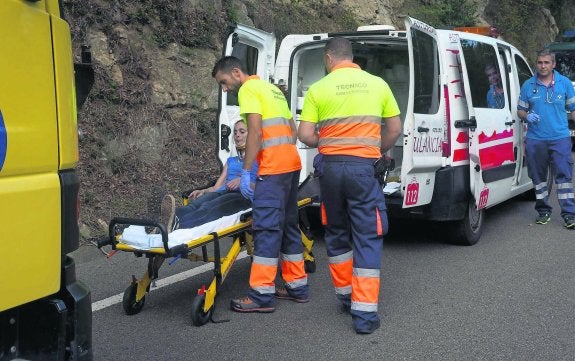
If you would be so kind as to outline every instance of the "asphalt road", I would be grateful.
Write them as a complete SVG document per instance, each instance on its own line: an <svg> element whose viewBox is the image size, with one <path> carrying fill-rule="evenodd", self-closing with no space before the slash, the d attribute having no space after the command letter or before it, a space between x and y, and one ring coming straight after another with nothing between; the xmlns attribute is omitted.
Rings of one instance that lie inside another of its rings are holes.
<svg viewBox="0 0 575 361"><path fill-rule="evenodd" d="M249 270L248 257L237 261L219 293L214 319L230 321L195 327L190 324L190 306L197 289L211 280L211 272L205 272L154 290L147 296L144 309L137 315L127 317L114 296L122 293L129 283L132 274L142 275L147 260L120 252L108 260L93 247L85 246L76 254L78 278L84 280L92 290L92 301L99 309L93 313L93 343L95 360L434 360L575 360L575 279L575 231L564 230L556 207L550 223L544 226L534 224L535 213L532 202L514 199L487 211L482 239L472 248L444 244L435 227L422 223L392 223L392 231L385 241L382 265L382 286L379 311L383 326L371 335L355 335L350 316L340 310L331 285L323 242L317 242L314 250L318 265L317 272L308 276L313 299L306 305L280 300L273 314L237 314L228 309L230 298L244 295L247 289ZM179 261L172 266L165 264L159 273L162 280L204 264Z"/></svg>

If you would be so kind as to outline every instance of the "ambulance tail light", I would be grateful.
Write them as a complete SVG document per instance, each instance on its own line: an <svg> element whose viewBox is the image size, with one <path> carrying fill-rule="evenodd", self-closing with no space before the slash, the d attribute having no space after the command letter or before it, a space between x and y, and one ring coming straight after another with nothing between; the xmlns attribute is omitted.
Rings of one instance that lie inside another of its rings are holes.
<svg viewBox="0 0 575 361"><path fill-rule="evenodd" d="M448 86L444 84L444 91L443 93L444 97L445 111L444 132L442 144L442 157L449 157L451 154L451 117L450 112L449 93Z"/></svg>

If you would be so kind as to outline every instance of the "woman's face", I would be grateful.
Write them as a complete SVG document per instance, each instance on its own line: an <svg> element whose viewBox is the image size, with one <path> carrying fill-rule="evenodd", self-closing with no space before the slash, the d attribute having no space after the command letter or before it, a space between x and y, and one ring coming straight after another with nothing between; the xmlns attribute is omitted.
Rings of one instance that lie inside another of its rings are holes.
<svg viewBox="0 0 575 361"><path fill-rule="evenodd" d="M246 142L247 134L247 127L244 123L243 121L240 121L235 124L234 129L234 141L237 147L238 146L244 146Z"/></svg>

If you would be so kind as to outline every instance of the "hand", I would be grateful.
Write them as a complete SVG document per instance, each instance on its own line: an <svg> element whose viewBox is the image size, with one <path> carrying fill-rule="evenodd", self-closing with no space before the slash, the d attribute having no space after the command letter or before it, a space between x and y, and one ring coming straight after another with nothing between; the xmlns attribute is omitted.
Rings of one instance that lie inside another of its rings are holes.
<svg viewBox="0 0 575 361"><path fill-rule="evenodd" d="M253 201L253 190L251 186L251 174L250 170L242 169L240 182L240 186L239 184L241 194L247 199L251 201Z"/></svg>
<svg viewBox="0 0 575 361"><path fill-rule="evenodd" d="M189 200L193 200L201 196L206 193L206 191L205 189L201 189L199 190L194 190L188 197Z"/></svg>
<svg viewBox="0 0 575 361"><path fill-rule="evenodd" d="M540 120L540 115L539 115L536 113L532 112L528 113L528 114L526 118L528 123L531 124L535 124L539 122Z"/></svg>
<svg viewBox="0 0 575 361"><path fill-rule="evenodd" d="M240 183L240 178L234 178L226 184L226 188L229 190L235 191L239 189Z"/></svg>
<svg viewBox="0 0 575 361"><path fill-rule="evenodd" d="M389 172L395 168L395 161L391 158L386 155L385 154L374 163L374 173L375 177L378 181L381 186L385 186L387 177Z"/></svg>

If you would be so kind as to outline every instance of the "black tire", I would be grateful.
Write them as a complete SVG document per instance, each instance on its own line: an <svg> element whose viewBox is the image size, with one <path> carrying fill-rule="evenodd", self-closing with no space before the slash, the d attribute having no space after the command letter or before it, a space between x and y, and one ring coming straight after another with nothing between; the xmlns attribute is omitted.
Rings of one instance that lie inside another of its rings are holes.
<svg viewBox="0 0 575 361"><path fill-rule="evenodd" d="M136 303L137 284L132 284L124 291L122 304L124 310L127 315L134 315L140 312L144 306L145 302L145 295L141 300Z"/></svg>
<svg viewBox="0 0 575 361"><path fill-rule="evenodd" d="M451 243L456 245L469 246L476 244L479 240L483 231L484 209L477 210L475 206L475 200L470 196L468 203L467 211L465 212L465 216L462 220L454 222L448 228L448 238Z"/></svg>
<svg viewBox="0 0 575 361"><path fill-rule="evenodd" d="M213 311L213 306L208 312L204 312L203 308L205 303L205 295L197 295L192 302L191 313L192 324L197 327L202 326L207 323L210 319Z"/></svg>

